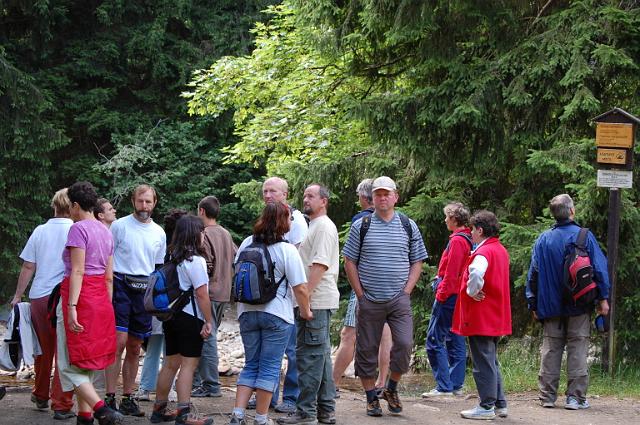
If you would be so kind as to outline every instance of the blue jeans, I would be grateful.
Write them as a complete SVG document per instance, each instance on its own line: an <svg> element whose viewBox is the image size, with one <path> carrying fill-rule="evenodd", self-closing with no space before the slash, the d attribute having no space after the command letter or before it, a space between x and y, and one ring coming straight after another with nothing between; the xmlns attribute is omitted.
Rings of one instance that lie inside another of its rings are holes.
<svg viewBox="0 0 640 425"><path fill-rule="evenodd" d="M147 391L155 391L156 387L161 355L164 351L164 334L157 334L149 336L142 369L140 383L140 388Z"/></svg>
<svg viewBox="0 0 640 425"><path fill-rule="evenodd" d="M287 370L285 376L283 388L283 403L295 405L299 394L297 365L296 362L296 327L292 326L286 348L285 353L287 356ZM278 403L280 390L280 381L278 378L278 384L273 393L271 404L271 407L275 407Z"/></svg>
<svg viewBox="0 0 640 425"><path fill-rule="evenodd" d="M462 388L464 382L466 362L466 351L465 338L451 332L452 319L457 297L453 295L443 303L435 301L433 307L432 314L427 333L426 348L428 357L436 383L436 390L443 392L450 392Z"/></svg>
<svg viewBox="0 0 640 425"><path fill-rule="evenodd" d="M224 309L226 304L221 302L211 301L211 306L213 321L213 327L211 336L204 341L202 352L198 367L195 372L192 385L194 389L199 386L211 392L220 392L220 386L218 370L219 361L217 345L217 332L222 319Z"/></svg>
<svg viewBox="0 0 640 425"><path fill-rule="evenodd" d="M259 311L244 312L239 318L241 335L245 352L245 365L238 378L237 384L255 389L259 389L270 392L274 392L279 382L281 364L287 342L291 331L295 326L274 315Z"/></svg>

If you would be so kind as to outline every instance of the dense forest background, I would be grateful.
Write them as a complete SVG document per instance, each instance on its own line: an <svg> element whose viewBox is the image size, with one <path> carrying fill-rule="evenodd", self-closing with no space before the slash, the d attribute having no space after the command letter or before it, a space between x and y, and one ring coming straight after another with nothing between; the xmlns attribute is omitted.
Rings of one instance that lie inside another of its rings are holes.
<svg viewBox="0 0 640 425"><path fill-rule="evenodd" d="M402 208L420 224L431 257L414 301L418 344L422 343L433 297L426 283L433 273L447 237L441 209L448 200L461 200L473 209L486 208L496 212L503 225L501 238L511 254L512 293L515 335L539 332L526 310L523 289L532 244L539 233L551 224L547 203L557 193L569 192L577 203L577 220L592 229L605 248L609 191L597 187L593 117L616 106L640 115L640 1L501 0L497 1L447 0L121 1L0 1L0 211L0 279L5 297L14 291L21 249L33 228L49 216L48 199L56 189L79 179L89 179L126 214L130 188L142 180L158 186L160 197L156 221L172 206L193 209L202 196L215 193L224 204L221 220L238 238L246 234L260 206L259 183L265 175L281 175L289 181L295 205L305 185L315 180L325 183L333 192L330 216L341 227L356 210L354 190L361 178L387 174L399 182ZM636 172L633 189L624 190L618 275L618 351L624 361L637 361L640 344L640 297L634 276L640 275L638 180Z"/></svg>

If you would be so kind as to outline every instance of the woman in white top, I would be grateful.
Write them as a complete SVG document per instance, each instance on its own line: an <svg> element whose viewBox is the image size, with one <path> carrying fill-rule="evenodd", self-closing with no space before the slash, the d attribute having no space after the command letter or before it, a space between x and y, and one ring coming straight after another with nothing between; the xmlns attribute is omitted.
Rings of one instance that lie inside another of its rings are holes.
<svg viewBox="0 0 640 425"><path fill-rule="evenodd" d="M190 413L190 397L194 372L198 365L201 354L204 339L212 336L212 319L208 288L208 278L205 260L202 256L202 234L204 227L200 219L192 215L185 215L178 220L169 249L170 261L177 263L177 270L181 289L186 291L193 287L194 300L188 304L170 320L163 323L163 329L165 337L165 358L158 377L156 399L150 420L154 423L175 420L176 425L184 424L191 425L212 425L213 419L198 419ZM180 370L176 384L176 389L178 396L178 412L170 412L166 410L170 388L178 369Z"/></svg>
<svg viewBox="0 0 640 425"><path fill-rule="evenodd" d="M245 365L237 380L236 400L230 425L243 425L246 406L253 392L256 391L256 414L254 424L260 425L273 423L268 417L268 408L279 379L281 363L294 321L294 295L300 310L300 316L307 320L312 319L304 267L296 247L283 239L291 224L289 208L281 203L267 203L253 230L253 235L244 240L239 249L236 257L253 242L265 244L274 263L274 278L277 283L284 277L275 298L265 304L253 305L238 303L237 307L241 334L245 352Z"/></svg>

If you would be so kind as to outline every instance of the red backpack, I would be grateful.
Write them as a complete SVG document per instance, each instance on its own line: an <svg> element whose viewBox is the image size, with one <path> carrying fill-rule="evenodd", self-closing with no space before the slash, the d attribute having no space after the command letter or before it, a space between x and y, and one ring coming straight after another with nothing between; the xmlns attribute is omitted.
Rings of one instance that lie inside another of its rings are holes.
<svg viewBox="0 0 640 425"><path fill-rule="evenodd" d="M563 296L565 304L574 307L590 307L594 306L598 293L597 285L593 280L593 268L586 247L586 240L589 229L585 228L581 228L575 243L571 244L569 251L565 256L564 267L564 287Z"/></svg>

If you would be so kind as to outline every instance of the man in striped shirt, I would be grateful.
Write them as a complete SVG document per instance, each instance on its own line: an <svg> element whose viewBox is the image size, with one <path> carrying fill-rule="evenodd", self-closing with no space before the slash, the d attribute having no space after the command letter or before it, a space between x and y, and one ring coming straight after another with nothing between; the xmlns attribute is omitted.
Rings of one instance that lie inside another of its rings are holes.
<svg viewBox="0 0 640 425"><path fill-rule="evenodd" d="M415 222L394 211L398 198L396 184L390 177L382 176L373 181L373 195L374 213L353 223L343 252L347 276L358 300L355 372L361 379L367 398L367 415L372 416L382 416L382 411L375 388L375 381L377 373L378 350L385 322L391 329L393 340L390 365L390 376L381 397L388 401L389 412L398 414L402 411L402 405L398 397L397 385L402 375L408 371L413 343L413 323L411 310L410 295L420 276L423 262L428 256L419 230Z"/></svg>

